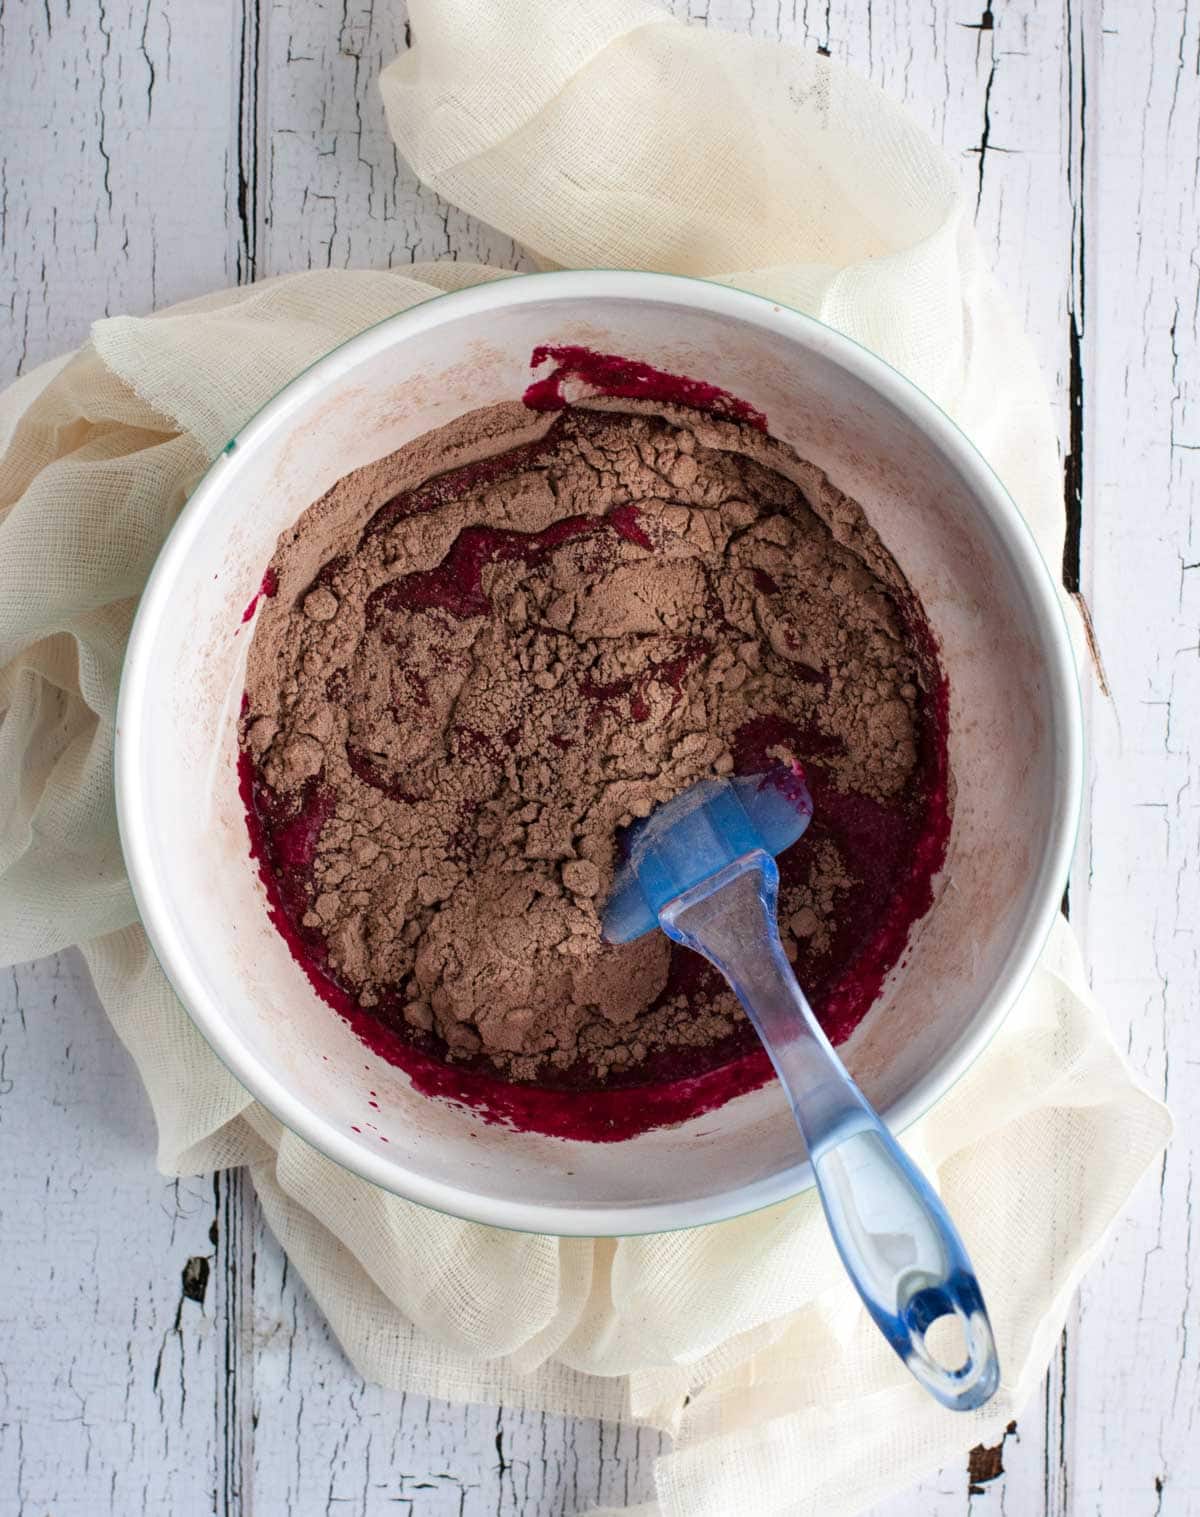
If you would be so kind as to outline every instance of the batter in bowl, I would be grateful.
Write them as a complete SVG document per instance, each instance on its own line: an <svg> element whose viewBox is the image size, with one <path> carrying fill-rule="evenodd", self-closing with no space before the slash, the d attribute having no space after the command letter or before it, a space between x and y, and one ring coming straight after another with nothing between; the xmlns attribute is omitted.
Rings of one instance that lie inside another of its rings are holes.
<svg viewBox="0 0 1200 1517"><path fill-rule="evenodd" d="M651 1120L672 1119L769 1078L769 1067L733 996L705 964L658 934L618 948L601 943L599 924L626 826L701 777L801 763L816 806L809 834L781 859L784 943L831 1037L842 1041L868 1008L931 894L948 832L944 686L921 607L859 507L764 429L762 417L721 394L669 391L641 383L566 405L560 384L535 386L525 400L477 411L342 480L280 540L257 612L241 727L244 796L274 915L315 984L377 1046L413 1068L455 1071L459 1097L500 1085L559 1097L508 1104L508 1117L566 1132L561 1113L636 1099ZM668 1086L679 1098L660 1111L645 1093Z"/></svg>

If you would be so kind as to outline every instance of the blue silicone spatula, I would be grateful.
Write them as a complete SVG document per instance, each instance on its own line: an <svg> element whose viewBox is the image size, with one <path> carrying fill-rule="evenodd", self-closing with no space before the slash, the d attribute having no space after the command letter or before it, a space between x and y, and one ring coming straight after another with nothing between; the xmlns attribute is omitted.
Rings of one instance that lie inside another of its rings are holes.
<svg viewBox="0 0 1200 1517"><path fill-rule="evenodd" d="M674 940L702 954L723 974L739 998L772 1060L805 1142L828 1224L844 1266L880 1331L919 1382L945 1407L966 1412L985 1404L999 1384L999 1365L992 1331L977 1279L957 1231L938 1197L853 1081L818 1024L783 950L775 920L779 877L775 856L800 838L812 816L812 805L800 771L781 768L766 775L699 782L656 809L631 833L628 859L619 871L604 916L603 935L610 942L626 942L660 926ZM925 1342L930 1324L950 1314L959 1318L966 1359L954 1369L941 1364Z"/></svg>

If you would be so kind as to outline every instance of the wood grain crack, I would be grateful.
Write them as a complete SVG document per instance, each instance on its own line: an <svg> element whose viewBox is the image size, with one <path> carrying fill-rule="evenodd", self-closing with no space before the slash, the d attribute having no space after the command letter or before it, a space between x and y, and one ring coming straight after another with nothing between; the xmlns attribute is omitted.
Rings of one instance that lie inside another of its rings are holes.
<svg viewBox="0 0 1200 1517"><path fill-rule="evenodd" d="M1071 281L1068 302L1067 356L1068 368L1068 444L1064 459L1064 499L1066 526L1061 580L1069 593L1081 592L1084 497L1084 385L1083 342L1086 323L1086 261L1087 81L1081 22L1073 17L1071 0L1067 0L1067 107L1072 146L1067 158L1067 193L1072 208Z"/></svg>
<svg viewBox="0 0 1200 1517"><path fill-rule="evenodd" d="M259 140L260 136L258 81L261 63L260 54L262 32L259 0L242 0L240 32L240 60L236 120L237 169L236 208L239 230L236 264L237 283L250 283L257 277L259 260L258 227Z"/></svg>

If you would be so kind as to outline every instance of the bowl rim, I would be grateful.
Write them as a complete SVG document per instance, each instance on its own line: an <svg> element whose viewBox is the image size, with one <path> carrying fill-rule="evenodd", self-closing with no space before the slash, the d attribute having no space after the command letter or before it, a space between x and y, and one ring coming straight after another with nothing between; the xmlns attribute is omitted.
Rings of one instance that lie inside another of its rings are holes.
<svg viewBox="0 0 1200 1517"><path fill-rule="evenodd" d="M249 454L338 375L367 358L451 320L484 317L497 309L544 300L643 300L705 311L783 334L846 370L901 411L957 469L988 514L1025 585L1046 657L1047 698L1062 723L1055 780L1059 795L1039 866L1040 884L1015 946L965 1032L882 1117L897 1135L918 1120L977 1060L1012 1008L1034 969L1057 915L1075 850L1083 782L1082 703L1075 656L1061 600L1028 523L987 461L949 415L885 359L815 318L761 295L691 276L618 269L520 273L437 295L368 327L318 358L259 408L214 459L172 525L148 578L131 628L119 689L114 742L115 791L119 834L134 900L154 954L194 1025L241 1085L287 1128L346 1170L402 1198L462 1219L511 1230L569 1236L631 1236L729 1220L794 1197L814 1185L807 1160L747 1185L702 1198L598 1206L531 1203L490 1196L422 1176L364 1147L304 1104L240 1043L209 1001L158 899L163 882L153 868L148 816L140 806L139 758L146 718L145 685L159 625L170 608L173 587L214 501Z"/></svg>

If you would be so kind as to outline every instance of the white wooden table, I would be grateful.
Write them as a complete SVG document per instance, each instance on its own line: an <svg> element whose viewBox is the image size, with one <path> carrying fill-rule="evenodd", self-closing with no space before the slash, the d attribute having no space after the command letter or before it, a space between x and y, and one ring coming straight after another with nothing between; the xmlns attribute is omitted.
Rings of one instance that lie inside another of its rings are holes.
<svg viewBox="0 0 1200 1517"><path fill-rule="evenodd" d="M978 227L1039 349L1059 424L1071 534L1065 574L1091 602L1113 701L1091 700L1088 803L1069 903L1115 1031L1150 1088L1170 1098L1181 1130L1158 1175L1145 1184L1084 1287L1042 1391L999 1450L979 1450L880 1508L878 1516L1138 1517L1200 1515L1198 1243L1193 1237L1192 1173L1198 1150L1200 891L1200 325L1200 2L1188 0L706 0L675 0L693 19L829 50L904 99L961 168ZM238 1174L171 1184L155 1175L149 1107L73 953L4 974L0 993L0 1128L4 1174L0 1268L0 1517L353 1513L418 1517L566 1517L597 1503L649 1498L658 1437L560 1418L448 1406L379 1391L357 1380L270 1236ZM231 283L311 266L377 265L450 255L516 264L515 246L419 189L387 138L374 81L406 39L402 0L41 0L0 7L0 310L0 379L80 342L99 313L140 312Z"/></svg>

